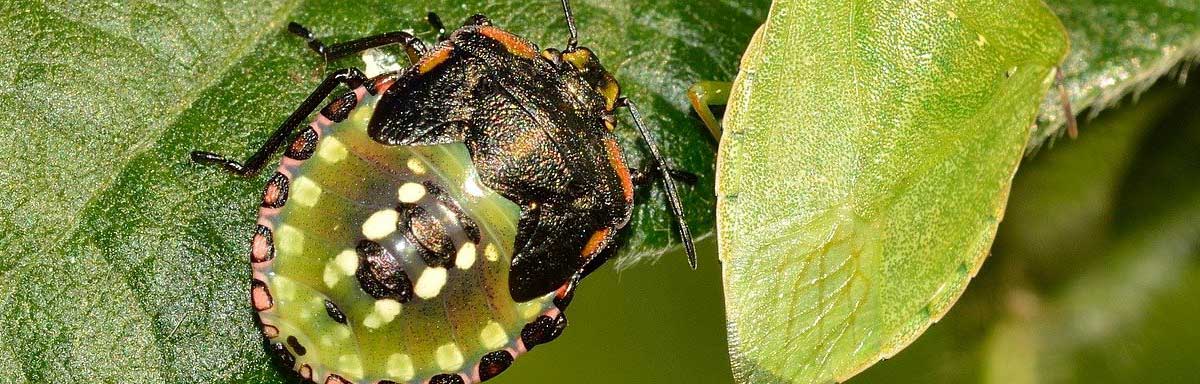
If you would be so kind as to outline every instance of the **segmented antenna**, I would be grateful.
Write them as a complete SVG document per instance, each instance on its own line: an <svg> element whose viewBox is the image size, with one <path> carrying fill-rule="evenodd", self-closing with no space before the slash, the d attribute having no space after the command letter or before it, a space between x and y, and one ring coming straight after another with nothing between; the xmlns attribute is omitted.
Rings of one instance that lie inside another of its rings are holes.
<svg viewBox="0 0 1200 384"><path fill-rule="evenodd" d="M567 44L566 51L571 51L578 47L578 35L573 14L570 7L569 0L562 0L562 4L570 36Z"/></svg>

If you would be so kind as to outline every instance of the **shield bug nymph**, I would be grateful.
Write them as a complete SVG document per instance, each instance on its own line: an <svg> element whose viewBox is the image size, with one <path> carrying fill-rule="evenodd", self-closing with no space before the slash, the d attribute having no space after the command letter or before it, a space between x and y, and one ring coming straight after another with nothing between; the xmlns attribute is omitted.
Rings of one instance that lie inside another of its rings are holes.
<svg viewBox="0 0 1200 384"><path fill-rule="evenodd" d="M477 15L432 46L406 32L393 32L327 46L295 22L288 29L306 39L310 48L328 60L387 45L403 45L412 64L406 68L369 78L353 67L335 71L273 132L267 142L243 164L208 152L192 152L194 162L219 165L239 176L255 175L281 147L285 150L277 172L267 181L249 252L252 268L251 301L270 350L304 380L325 383L464 383L485 381L507 369L515 357L557 337L566 326L565 311L580 280L605 261L615 248L614 240L630 219L636 184L652 175L671 175L634 104L621 96L620 86L591 50L580 45L568 0L561 1L571 39L563 49L542 49ZM655 163L645 172L628 168L612 130L617 129L616 109L627 108ZM660 176L692 266L696 259L672 178ZM292 133L341 84L351 90L330 100L302 130ZM431 13L430 22L441 32L440 21Z"/></svg>

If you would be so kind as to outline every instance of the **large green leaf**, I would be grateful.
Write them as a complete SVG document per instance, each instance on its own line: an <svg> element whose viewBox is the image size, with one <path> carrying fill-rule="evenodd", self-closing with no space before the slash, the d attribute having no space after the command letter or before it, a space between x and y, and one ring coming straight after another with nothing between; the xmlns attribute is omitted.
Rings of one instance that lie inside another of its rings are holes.
<svg viewBox="0 0 1200 384"><path fill-rule="evenodd" d="M1071 51L1063 65L1065 84L1075 113L1090 107L1092 116L1111 106L1128 94L1140 92L1151 85L1161 76L1200 55L1200 0L1165 1L1161 0L1047 0L1052 9L1061 19L1069 32ZM1060 135L1065 120L1059 92L1054 89L1043 102L1038 128L1031 137L1031 150Z"/></svg>
<svg viewBox="0 0 1200 384"><path fill-rule="evenodd" d="M718 204L719 248L724 265L728 318L735 377L741 382L827 382L843 380L904 347L948 310L983 261L1005 207L1009 184L1025 146L1040 101L1053 80L1052 71L1066 53L1066 43L1061 24L1041 1L855 2L776 0L766 22L751 42L730 98L718 162Z"/></svg>
<svg viewBox="0 0 1200 384"><path fill-rule="evenodd" d="M330 68L363 64L356 58L324 64L283 28L289 20L305 23L330 42L410 27L430 38L424 12L437 11L452 24L477 11L491 16L497 24L547 46L561 46L567 35L557 1L439 1L222 2L210 1L147 3L9 1L0 6L0 101L0 176L5 188L0 200L0 288L0 362L6 382L117 381L172 382L279 382L279 375L264 356L246 301L247 241L264 177L241 180L188 162L187 151L199 148L245 156L258 146ZM582 41L596 50L643 111L676 166L701 174L700 183L682 190L694 230L701 236L712 232L713 143L689 116L684 91L694 79L731 77L739 54L768 3L626 0L575 2ZM642 192L630 235L628 254L656 255L676 243L659 189ZM633 165L642 162L642 147L627 124L619 131Z"/></svg>
<svg viewBox="0 0 1200 384"><path fill-rule="evenodd" d="M851 382L891 383L897 376L928 383L1018 382L1019 377L1044 382L1195 382L1197 373L1185 360L1194 358L1200 335L1190 326L1200 315L1194 295L1200 284L1195 277L1200 265L1200 159L1193 148L1200 144L1200 116L1191 104L1200 88L1193 86L1187 94L1171 88L1152 91L1137 104L1109 111L1084 128L1093 133L1041 153L1023 165L1014 182L1012 199L988 266L948 316L897 357L872 368Z"/></svg>

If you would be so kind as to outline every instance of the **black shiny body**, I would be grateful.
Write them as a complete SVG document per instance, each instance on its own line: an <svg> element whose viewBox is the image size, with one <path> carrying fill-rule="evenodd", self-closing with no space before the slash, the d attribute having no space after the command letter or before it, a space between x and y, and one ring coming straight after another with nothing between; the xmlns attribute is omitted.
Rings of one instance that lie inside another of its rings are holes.
<svg viewBox="0 0 1200 384"><path fill-rule="evenodd" d="M482 183L523 207L510 278L511 293L516 301L525 301L558 289L610 244L614 234L628 222L632 206L629 193L629 173L618 152L611 151L615 139L605 122L613 122L611 103L582 72L600 67L581 69L551 51L530 56L538 48L490 26L485 19L476 18L477 25L468 25L456 31L423 59L400 75L384 93L369 126L369 135L386 145L419 145L459 142L466 144ZM597 249L587 249L589 241L601 241ZM427 65L436 54L437 65ZM602 230L604 239L592 240Z"/></svg>

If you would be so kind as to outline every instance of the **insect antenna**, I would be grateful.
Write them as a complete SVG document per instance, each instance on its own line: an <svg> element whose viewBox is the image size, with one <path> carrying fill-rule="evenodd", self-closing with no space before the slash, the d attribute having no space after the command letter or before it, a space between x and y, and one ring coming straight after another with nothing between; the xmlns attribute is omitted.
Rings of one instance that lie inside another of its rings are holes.
<svg viewBox="0 0 1200 384"><path fill-rule="evenodd" d="M562 5L569 32L569 39L567 44L566 51L573 51L578 45L578 35L573 14L568 0L562 0Z"/></svg>
<svg viewBox="0 0 1200 384"><path fill-rule="evenodd" d="M693 269L697 269L697 258L693 238L687 225L675 182L671 175L672 174L659 150L655 140L650 136L650 132L644 126L637 108L630 100L623 97L618 101L618 105L626 107L629 111L636 127L643 139L646 143L655 162L662 179L670 208L678 224L680 237L687 253L689 264Z"/></svg>

